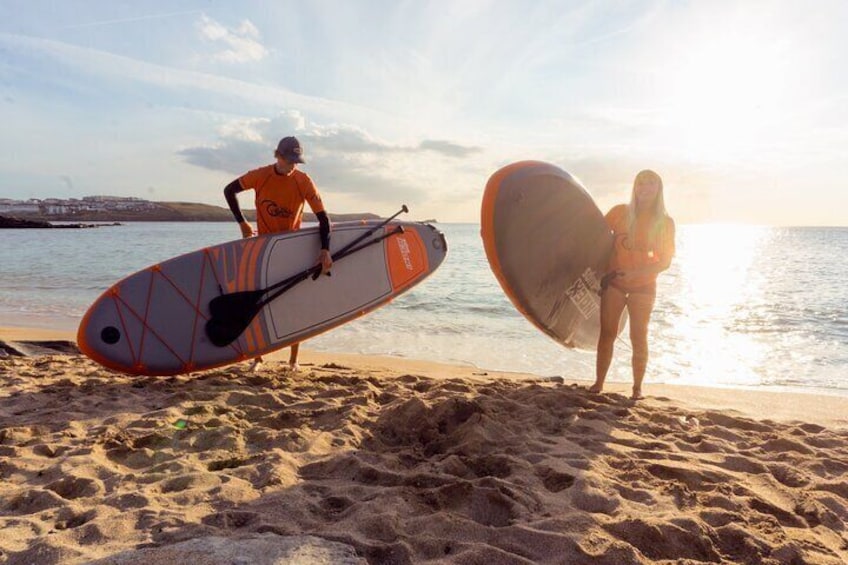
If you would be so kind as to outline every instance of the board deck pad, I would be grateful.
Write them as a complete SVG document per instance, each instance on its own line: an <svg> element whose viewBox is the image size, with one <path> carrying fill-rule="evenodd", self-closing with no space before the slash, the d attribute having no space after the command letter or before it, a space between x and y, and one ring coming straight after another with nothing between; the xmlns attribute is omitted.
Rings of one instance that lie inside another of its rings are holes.
<svg viewBox="0 0 848 565"><path fill-rule="evenodd" d="M600 279L604 276L613 245L613 238L601 212L581 182L559 167L539 161L523 161L503 167L489 178L484 194L481 212L481 233L488 262L500 285L515 307L536 327L559 343L569 348L596 349L600 327Z"/></svg>
<svg viewBox="0 0 848 565"><path fill-rule="evenodd" d="M378 308L422 281L438 268L446 256L447 244L442 233L427 223L391 221L364 241L369 241L403 226L403 233L392 234L380 242L333 262L332 275L304 280L262 308L236 340L222 347L211 343L204 329L210 317L209 301L223 294L264 288L316 265L320 244L317 227L232 241L176 257L136 272L107 289L84 314L76 337L81 351L100 364L125 373L141 375L173 375L217 367L265 354L317 335ZM380 220L334 223L331 241L331 254L381 224Z"/></svg>

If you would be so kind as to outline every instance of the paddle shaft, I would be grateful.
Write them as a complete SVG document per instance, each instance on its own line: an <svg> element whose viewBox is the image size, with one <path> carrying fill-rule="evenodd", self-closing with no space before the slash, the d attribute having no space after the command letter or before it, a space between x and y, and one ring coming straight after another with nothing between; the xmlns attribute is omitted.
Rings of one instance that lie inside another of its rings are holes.
<svg viewBox="0 0 848 565"><path fill-rule="evenodd" d="M402 213L408 212L408 207L404 204L399 211L382 222L369 230L344 246L344 247L335 253L342 254L369 237L378 230L382 228ZM320 270L312 275L313 280L316 280L320 275Z"/></svg>

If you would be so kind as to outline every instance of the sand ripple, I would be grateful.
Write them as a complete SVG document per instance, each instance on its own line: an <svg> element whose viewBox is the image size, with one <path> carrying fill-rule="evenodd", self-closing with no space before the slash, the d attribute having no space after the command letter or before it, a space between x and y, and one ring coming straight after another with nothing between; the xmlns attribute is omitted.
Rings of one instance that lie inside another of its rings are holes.
<svg viewBox="0 0 848 565"><path fill-rule="evenodd" d="M152 550L198 551L188 540L209 539L219 563L227 562L226 542L266 544L312 536L333 542L348 560L372 563L696 563L839 564L848 562L848 433L812 424L759 421L716 410L691 411L663 398L635 404L616 394L596 396L575 385L502 379L444 378L332 365L308 367L294 375L272 361L257 375L238 367L170 378L133 378L112 373L75 354L0 358L0 563L142 563ZM257 562L288 562L291 542L284 551L257 550Z"/></svg>

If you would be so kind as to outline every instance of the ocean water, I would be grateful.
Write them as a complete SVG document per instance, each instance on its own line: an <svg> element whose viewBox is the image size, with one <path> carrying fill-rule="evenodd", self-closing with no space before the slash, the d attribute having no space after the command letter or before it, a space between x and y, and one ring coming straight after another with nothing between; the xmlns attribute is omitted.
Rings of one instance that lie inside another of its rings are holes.
<svg viewBox="0 0 848 565"><path fill-rule="evenodd" d="M660 276L650 338L651 354L646 382L821 392L848 395L848 269L840 258L848 256L848 228L782 228L716 225L679 225L676 257L671 269ZM488 267L477 224L439 224L449 243L448 259L434 275L390 304L366 316L308 341L305 347L317 350L387 355L471 365L479 368L590 380L594 374L594 352L567 350L534 328L511 306ZM237 227L231 223L129 223L122 226L75 230L0 230L0 324L75 330L84 311L107 287L132 272L172 256L239 237ZM617 343L609 381L630 382L630 350L626 330Z"/></svg>

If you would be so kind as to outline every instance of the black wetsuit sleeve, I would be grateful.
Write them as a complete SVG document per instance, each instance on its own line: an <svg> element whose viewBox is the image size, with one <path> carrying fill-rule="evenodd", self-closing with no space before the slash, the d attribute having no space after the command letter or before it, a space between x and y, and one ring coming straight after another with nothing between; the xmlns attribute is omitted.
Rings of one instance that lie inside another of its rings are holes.
<svg viewBox="0 0 848 565"><path fill-rule="evenodd" d="M240 208L240 206L236 195L243 190L238 179L236 179L226 186L224 190L225 199L236 221L242 223L246 221Z"/></svg>
<svg viewBox="0 0 848 565"><path fill-rule="evenodd" d="M328 216L324 210L315 214L319 224L319 232L321 243L321 248L324 249L329 250L330 234L330 224Z"/></svg>

